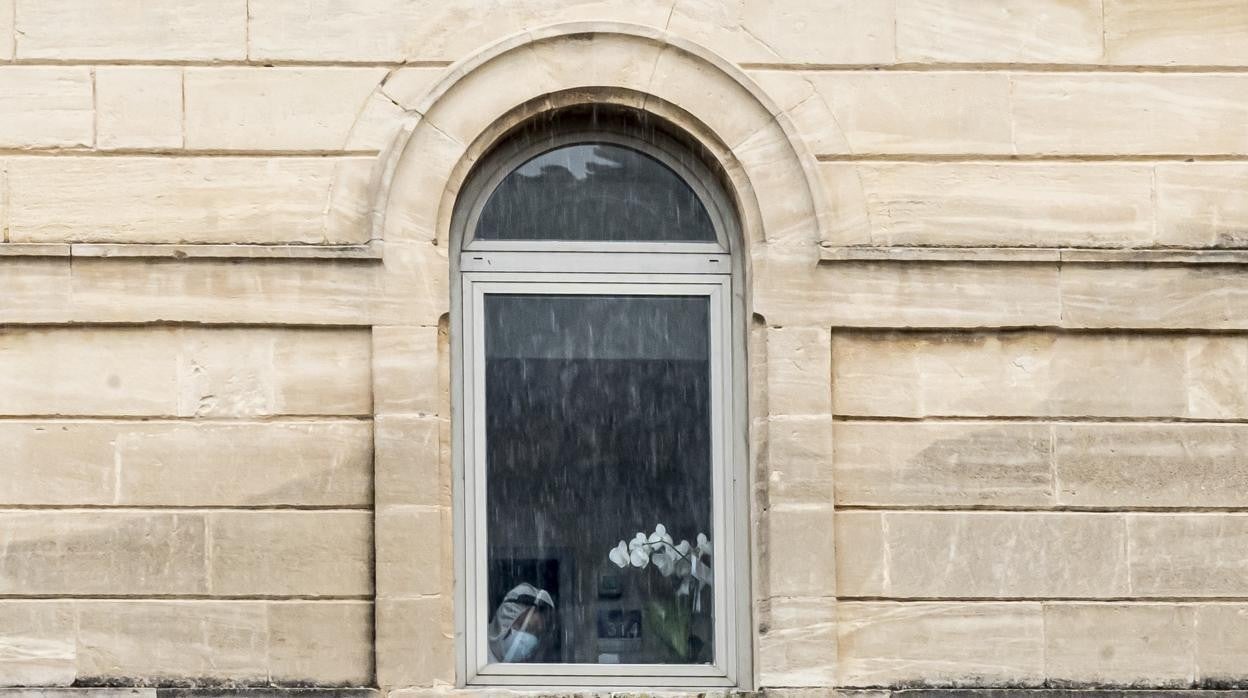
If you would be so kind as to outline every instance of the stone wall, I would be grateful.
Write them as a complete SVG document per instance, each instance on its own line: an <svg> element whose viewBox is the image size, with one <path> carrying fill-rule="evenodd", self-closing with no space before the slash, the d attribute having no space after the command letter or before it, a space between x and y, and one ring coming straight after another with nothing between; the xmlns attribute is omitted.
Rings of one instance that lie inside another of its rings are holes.
<svg viewBox="0 0 1248 698"><path fill-rule="evenodd" d="M454 683L449 441L447 200L501 113L559 89L601 86L694 116L753 199L747 222L755 504L755 672L759 688L907 687L1212 687L1248 684L1248 153L1248 5L1241 0L660 0L486 3L481 0L0 0L0 444L0 686L189 686L354 686L442 694Z"/></svg>

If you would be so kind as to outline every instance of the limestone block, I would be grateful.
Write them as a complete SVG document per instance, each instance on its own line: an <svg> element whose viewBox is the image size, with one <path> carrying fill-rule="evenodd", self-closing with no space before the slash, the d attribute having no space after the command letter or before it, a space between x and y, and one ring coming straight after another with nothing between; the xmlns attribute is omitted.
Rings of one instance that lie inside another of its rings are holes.
<svg viewBox="0 0 1248 698"><path fill-rule="evenodd" d="M75 638L75 617L68 605L58 601L0 601L0 686L65 686L71 684L76 678L77 654Z"/></svg>
<svg viewBox="0 0 1248 698"><path fill-rule="evenodd" d="M452 589L443 587L443 575L449 568L451 550L448 544L452 535L448 509L423 506L383 506L376 511L376 562L377 596L389 598L407 598L444 593L452 593Z"/></svg>
<svg viewBox="0 0 1248 698"><path fill-rule="evenodd" d="M49 321L49 314L58 314L64 319L69 302L71 266L69 257L48 257L30 258L18 256L0 258L0 275L5 281L5 293L0 295L0 323L10 324L15 323ZM0 202L0 216L4 216L4 205ZM0 183L4 175L0 172Z"/></svg>
<svg viewBox="0 0 1248 698"><path fill-rule="evenodd" d="M451 499L449 474L441 473L440 454L439 420L425 417L384 415L377 415L375 422L375 443L376 505L403 504L433 506L449 506Z"/></svg>
<svg viewBox="0 0 1248 698"><path fill-rule="evenodd" d="M1131 587L1134 593L1141 596L1180 597L1220 597L1239 596L1248 593L1248 555L1244 554L1248 541L1248 515L1225 513L1202 514L1133 514L1128 520L1130 555Z"/></svg>
<svg viewBox="0 0 1248 698"><path fill-rule="evenodd" d="M757 198L762 235L768 244L787 245L809 245L820 239L821 231L816 213L826 204L816 198L821 182L810 182L800 159L804 154L794 152L794 144L789 135L774 121L763 126L733 148L733 153L749 176L753 194ZM728 120L722 119L714 124L726 134L732 129L745 126L745 118L738 116L739 124L720 123ZM732 110L727 104L722 109Z"/></svg>
<svg viewBox="0 0 1248 698"><path fill-rule="evenodd" d="M1044 679L1044 628L1040 603L935 603L841 602L838 609L839 685L852 686L904 685L908 683L981 686L1002 683L1026 686L1039 685Z"/></svg>
<svg viewBox="0 0 1248 698"><path fill-rule="evenodd" d="M746 72L749 76L776 104L789 118L800 137L812 153L849 152L848 143L836 120L829 103L816 89L810 77L811 73L782 70L753 69Z"/></svg>
<svg viewBox="0 0 1248 698"><path fill-rule="evenodd" d="M873 416L1077 416L1231 418L1248 413L1248 395L1236 387L1248 379L1248 342L1234 336L1106 335L1062 335L1030 332L997 334L836 334L833 339L834 401L837 414Z"/></svg>
<svg viewBox="0 0 1248 698"><path fill-rule="evenodd" d="M273 350L273 390L276 414L334 414L364 416L371 414L371 337L361 330L317 330L278 331L274 333Z"/></svg>
<svg viewBox="0 0 1248 698"><path fill-rule="evenodd" d="M343 148L350 130L370 94L377 88L387 71L383 68L230 68L213 67L186 69L186 142L188 148L216 150L334 150Z"/></svg>
<svg viewBox="0 0 1248 698"><path fill-rule="evenodd" d="M73 306L57 298L55 291L40 298L37 305L5 312L45 322L62 322L75 319L97 322L134 322L167 321L356 326L401 321L403 309L380 303L381 278L375 266L355 262L314 260L250 260L244 265L228 260L193 260L93 259L75 258L72 270ZM0 308L7 307L1 297Z"/></svg>
<svg viewBox="0 0 1248 698"><path fill-rule="evenodd" d="M10 196L10 240L17 242L251 243L363 243L369 238L365 224L367 197L362 189L329 193L336 181L364 187L373 159L362 157L286 157L282 158L184 157L137 157L15 158L8 161Z"/></svg>
<svg viewBox="0 0 1248 698"><path fill-rule="evenodd" d="M974 505L1011 506L1045 506L1054 504L1052 425L1012 422L928 423L898 422L837 422L833 435L837 505L963 506Z"/></svg>
<svg viewBox="0 0 1248 698"><path fill-rule="evenodd" d="M649 92L703 118L728 147L735 149L749 138L771 124L774 115L755 100L742 99L739 85L722 71L702 62L693 62L673 48L660 52L648 88ZM791 197L797 192L789 191Z"/></svg>
<svg viewBox="0 0 1248 698"><path fill-rule="evenodd" d="M454 61L517 32L560 22L588 20L615 21L662 27L671 13L671 3L649 0L622 4L592 0L569 2L542 1L489 6L468 0L435 3L429 0L397 4L386 0L354 0L348 7L331 0L253 0L250 5L250 51L254 59L385 61Z"/></svg>
<svg viewBox="0 0 1248 698"><path fill-rule="evenodd" d="M0 595L84 595L201 594L208 591L204 565L205 541L204 518L201 514L121 511L29 511L0 512L0 530L4 530L6 543L0 561Z"/></svg>
<svg viewBox="0 0 1248 698"><path fill-rule="evenodd" d="M892 2L857 3L846 0L825 0L815 3L798 0L749 0L731 3L714 0L680 0L674 4L668 27L669 31L710 48L736 62L758 63L763 62L825 64L889 63L893 61L894 17Z"/></svg>
<svg viewBox="0 0 1248 698"><path fill-rule="evenodd" d="M1061 325L1061 307L1058 292L1058 270L1056 264L1010 265L980 263L914 263L848 262L822 266L808 258L811 253L793 254L773 248L754 258L754 311L764 316L769 324L788 326L887 327L960 327Z"/></svg>
<svg viewBox="0 0 1248 698"><path fill-rule="evenodd" d="M224 506L370 506L372 502L372 430L369 421L344 420L254 423L134 422L111 423L100 426L78 423L53 423L57 446L68 451L86 427L95 427L93 432L114 441L116 449L98 462L118 469L116 503L125 505Z"/></svg>
<svg viewBox="0 0 1248 698"><path fill-rule="evenodd" d="M268 603L268 657L271 682L281 685L322 686L332 685L365 686L372 684L373 615L371 601L325 601L309 602L291 601Z"/></svg>
<svg viewBox="0 0 1248 698"><path fill-rule="evenodd" d="M1017 74L1011 76L1014 138L1019 154L1096 154L1119 155L1148 154L1248 154L1248 74L1158 74L1124 72L1093 74Z"/></svg>
<svg viewBox="0 0 1248 698"><path fill-rule="evenodd" d="M439 682L454 682L454 632L451 599L443 597L428 597L420 599L378 599L376 607L377 620L376 651L377 681L382 688L432 685Z"/></svg>
<svg viewBox="0 0 1248 698"><path fill-rule="evenodd" d="M1215 604L1202 604L1196 607L1195 621L1197 678L1203 682L1242 682L1246 671L1243 660L1248 653L1248 605L1240 603L1219 603Z"/></svg>
<svg viewBox="0 0 1248 698"><path fill-rule="evenodd" d="M1248 279L1241 268L1211 265L1129 267L1100 265L1066 265L1061 270L1061 300L1066 325L1073 327L1104 327L1223 330L1248 328Z"/></svg>
<svg viewBox="0 0 1248 698"><path fill-rule="evenodd" d="M830 360L830 331L820 328L783 327L769 329L767 333L767 368L768 408L771 415L827 415L831 413L832 398Z"/></svg>
<svg viewBox="0 0 1248 698"><path fill-rule="evenodd" d="M0 148L43 148L92 146L94 139L94 112L91 71L85 67L10 66L0 66Z"/></svg>
<svg viewBox="0 0 1248 698"><path fill-rule="evenodd" d="M183 0L175 4L147 2L143 0L72 0L50 3L43 0L16 0L17 57L21 59L234 60L246 57L247 0Z"/></svg>
<svg viewBox="0 0 1248 698"><path fill-rule="evenodd" d="M1038 163L982 164L956 163L861 163L856 166L862 180L874 245L913 245L1137 247L1154 243L1152 212L1152 165L1085 163L1042 164Z"/></svg>
<svg viewBox="0 0 1248 698"><path fill-rule="evenodd" d="M1237 0L1187 0L1183 2L1143 2L1128 0L1106 0L1104 5L1106 53L1109 63L1136 65L1242 66L1248 64L1248 6Z"/></svg>
<svg viewBox="0 0 1248 698"><path fill-rule="evenodd" d="M831 597L837 594L837 559L835 547L836 539L833 535L834 511L830 504L772 504L766 515L767 520L766 565L768 584L768 593L774 596Z"/></svg>
<svg viewBox="0 0 1248 698"><path fill-rule="evenodd" d="M1244 459L1248 451L1248 424L1130 424L1103 423L1099 424L1053 424L1058 504L1072 506L1127 507L1248 507L1248 468Z"/></svg>
<svg viewBox="0 0 1248 698"><path fill-rule="evenodd" d="M433 416L440 411L442 397L439 388L438 327L404 326L378 326L373 328L374 414L410 414Z"/></svg>
<svg viewBox="0 0 1248 698"><path fill-rule="evenodd" d="M1120 597L1128 594L1125 524L1121 515L1023 512L901 512L847 511L836 514L838 592L843 596L918 598L949 597L964 598L1037 597Z"/></svg>
<svg viewBox="0 0 1248 698"><path fill-rule="evenodd" d="M183 144L183 70L170 67L102 67L95 68L96 130L97 146L102 149L150 148L180 148Z"/></svg>
<svg viewBox="0 0 1248 698"><path fill-rule="evenodd" d="M0 481L0 505L27 505L106 504L114 502L115 463L112 441L116 431L111 425L76 421L0 421L0 443L7 445L4 454L0 456L0 470L6 474Z"/></svg>
<svg viewBox="0 0 1248 698"><path fill-rule="evenodd" d="M955 153L1008 154L1013 152L1010 123L1010 77L1003 73L951 72L872 72L849 71L809 73L808 77L831 108L849 146L849 153L928 154Z"/></svg>
<svg viewBox="0 0 1248 698"><path fill-rule="evenodd" d="M1046 604L1044 609L1046 666L1049 678L1084 685L1134 685L1188 687L1195 679L1195 607L1172 604L1061 604Z"/></svg>
<svg viewBox="0 0 1248 698"><path fill-rule="evenodd" d="M1248 165L1237 163L1168 163L1156 165L1158 242L1169 246L1202 247L1248 247Z"/></svg>
<svg viewBox="0 0 1248 698"><path fill-rule="evenodd" d="M398 161L390 181L383 183L383 189L391 193L384 203L383 238L388 245L398 242L436 240L443 201L457 191L458 182L450 182L449 178L467 151L467 146L426 122L422 121L415 126L406 144L404 152L414 154Z"/></svg>
<svg viewBox="0 0 1248 698"><path fill-rule="evenodd" d="M375 302L376 313L384 318L393 318L378 324L437 325L450 309L449 288L450 290L448 248L427 241L411 242L394 242L386 241L382 288Z"/></svg>
<svg viewBox="0 0 1248 698"><path fill-rule="evenodd" d="M14 25L15 15L15 0L0 0L0 60L7 60L13 57L14 51L15 29Z"/></svg>
<svg viewBox="0 0 1248 698"><path fill-rule="evenodd" d="M768 445L767 490L771 502L832 503L833 494L833 479L832 456L834 440L833 425L828 415L795 417L785 416L772 417L767 424L769 440Z"/></svg>
<svg viewBox="0 0 1248 698"><path fill-rule="evenodd" d="M758 673L761 686L788 686L827 687L836 683L837 643L836 601L830 598L776 598L769 601L764 628L760 629L758 640Z"/></svg>
<svg viewBox="0 0 1248 698"><path fill-rule="evenodd" d="M897 0L897 62L972 63L1099 63L1102 56L1101 3L1097 0L1009 0L1005 2L970 3L953 0Z"/></svg>
<svg viewBox="0 0 1248 698"><path fill-rule="evenodd" d="M210 588L214 595L233 595L364 596L373 593L372 571L373 529L371 512L361 511L232 511L208 513L209 540L208 559L211 572Z"/></svg>
<svg viewBox="0 0 1248 698"><path fill-rule="evenodd" d="M78 674L81 682L88 684L161 678L166 680L176 678L225 681L242 684L266 684L268 676L266 652L267 629L265 604L253 601L210 602L198 601L108 601L75 602L78 624Z"/></svg>

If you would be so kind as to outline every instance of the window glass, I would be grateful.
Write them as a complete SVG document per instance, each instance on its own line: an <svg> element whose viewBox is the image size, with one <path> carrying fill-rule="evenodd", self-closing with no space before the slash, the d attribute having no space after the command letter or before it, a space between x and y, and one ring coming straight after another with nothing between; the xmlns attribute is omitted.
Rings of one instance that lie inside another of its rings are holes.
<svg viewBox="0 0 1248 698"><path fill-rule="evenodd" d="M694 190L674 171L656 159L637 150L608 143L584 143L552 149L532 158L508 174L492 193L481 211L474 236L481 240L517 240L713 242L718 238L706 210Z"/></svg>
<svg viewBox="0 0 1248 698"><path fill-rule="evenodd" d="M708 296L496 294L484 296L486 526L488 609L486 619L490 662L700 664L713 662L712 491L711 326Z"/></svg>

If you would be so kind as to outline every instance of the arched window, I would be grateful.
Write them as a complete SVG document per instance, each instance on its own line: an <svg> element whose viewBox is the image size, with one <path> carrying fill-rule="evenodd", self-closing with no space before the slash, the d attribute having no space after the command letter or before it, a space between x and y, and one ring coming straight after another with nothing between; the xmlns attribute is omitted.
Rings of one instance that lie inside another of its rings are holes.
<svg viewBox="0 0 1248 698"><path fill-rule="evenodd" d="M742 299L734 257L739 237L737 219L720 175L707 157L659 124L633 114L595 112L554 114L526 124L503 139L476 165L457 202L452 226L459 242L455 332L457 546L462 678L466 684L565 686L736 686L748 659L744 392Z"/></svg>

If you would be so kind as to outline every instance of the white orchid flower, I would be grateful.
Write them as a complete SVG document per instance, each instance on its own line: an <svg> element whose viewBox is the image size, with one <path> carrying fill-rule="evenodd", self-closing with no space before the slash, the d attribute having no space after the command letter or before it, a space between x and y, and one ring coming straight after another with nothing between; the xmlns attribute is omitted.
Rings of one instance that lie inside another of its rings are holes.
<svg viewBox="0 0 1248 698"><path fill-rule="evenodd" d="M711 542L704 533L699 533L697 537L697 550L700 555L712 555L712 547Z"/></svg>
<svg viewBox="0 0 1248 698"><path fill-rule="evenodd" d="M656 567L664 577L670 577L675 570L677 561L676 557L671 546L667 546L662 550L657 552L653 555L652 560Z"/></svg>
<svg viewBox="0 0 1248 698"><path fill-rule="evenodd" d="M608 553L609 560L622 569L628 566L631 562L630 552L626 543L621 539L617 546Z"/></svg>
<svg viewBox="0 0 1248 698"><path fill-rule="evenodd" d="M630 554L630 562L635 567L643 569L649 565L650 561L650 554L646 548L643 547L639 547L632 550Z"/></svg>
<svg viewBox="0 0 1248 698"><path fill-rule="evenodd" d="M661 545L671 546L673 543L672 537L668 534L664 525L660 523L656 525L655 531L650 535L648 542L657 549L661 549Z"/></svg>
<svg viewBox="0 0 1248 698"><path fill-rule="evenodd" d="M643 532L638 532L633 539L629 541L628 546L630 553L640 549L644 549L648 542L647 537Z"/></svg>

